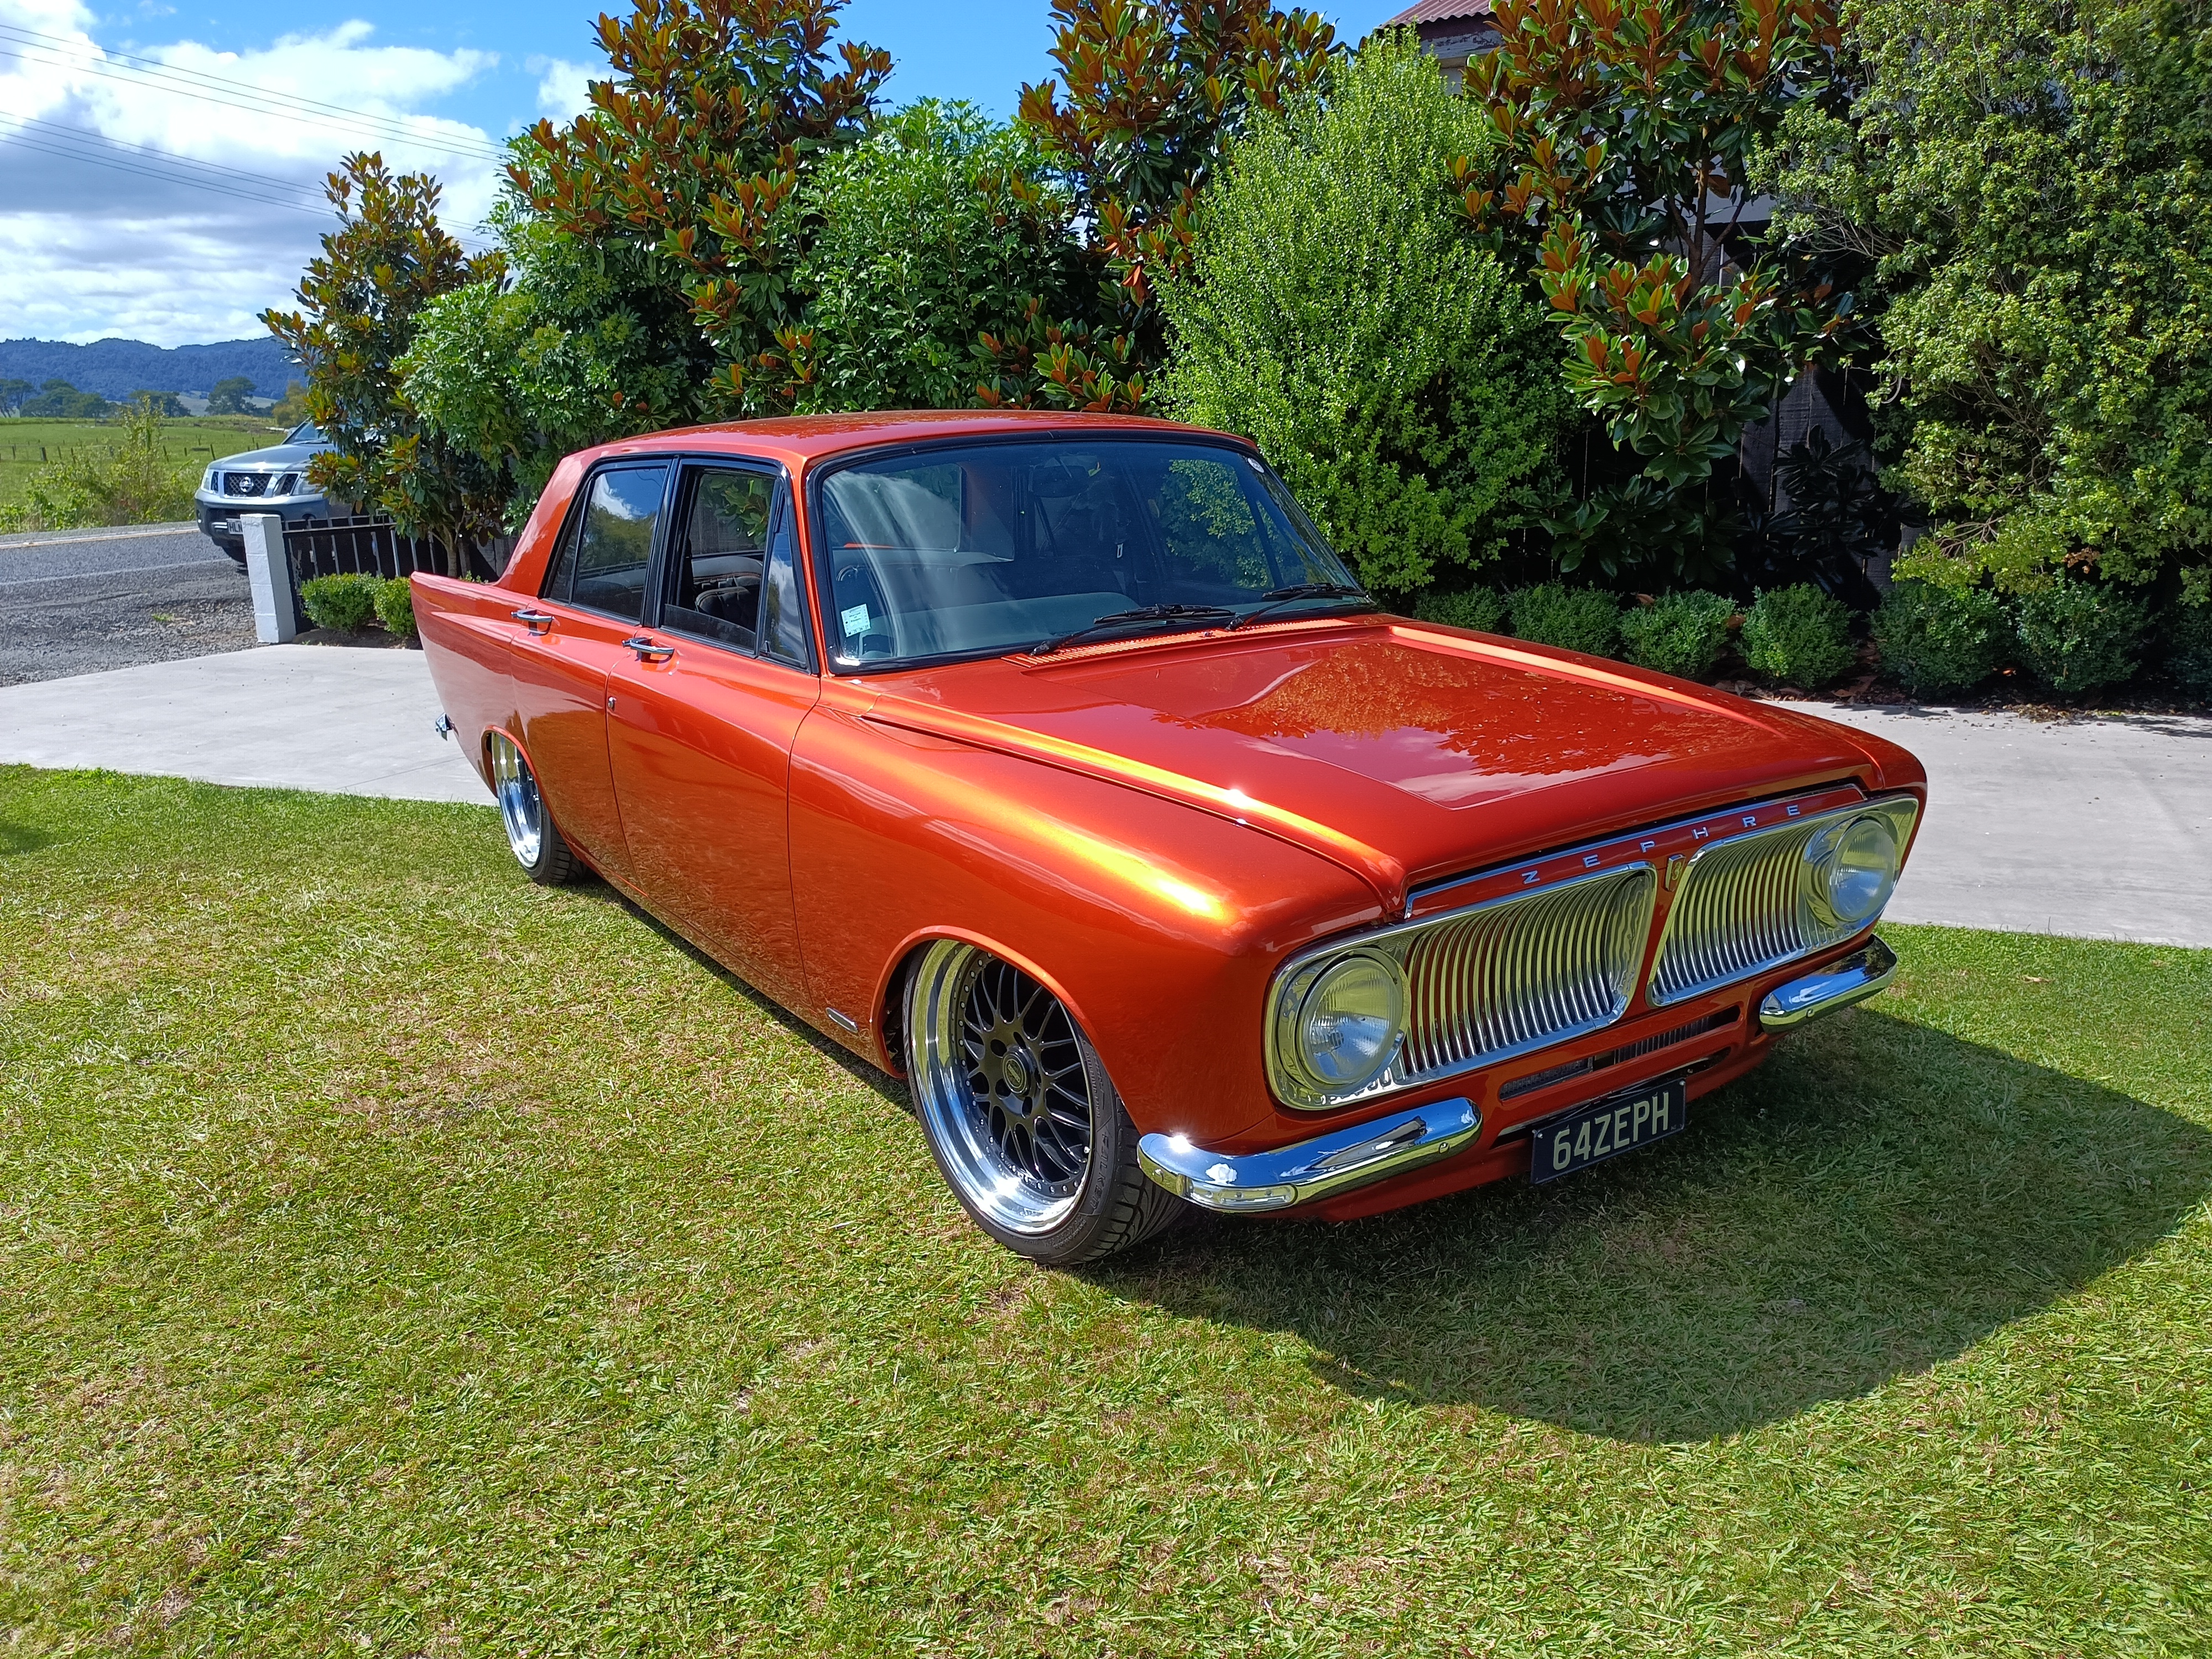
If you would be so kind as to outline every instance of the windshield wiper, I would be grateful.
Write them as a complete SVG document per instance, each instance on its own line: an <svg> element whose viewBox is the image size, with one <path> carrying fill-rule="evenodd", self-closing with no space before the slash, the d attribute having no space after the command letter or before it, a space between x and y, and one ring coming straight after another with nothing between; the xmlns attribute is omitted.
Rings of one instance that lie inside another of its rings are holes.
<svg viewBox="0 0 2212 1659"><path fill-rule="evenodd" d="M1372 603L1371 596L1357 586L1330 582L1312 582L1294 585L1271 591L1261 597L1268 602L1239 617L1229 624L1224 631L1233 631L1247 625L1267 613L1298 600L1318 599L1360 599Z"/></svg>
<svg viewBox="0 0 2212 1659"><path fill-rule="evenodd" d="M1091 635L1126 626L1154 623L1234 618L1237 612L1226 606L1161 604L1102 615L1083 627L1044 641L1031 648L1030 655L1048 654Z"/></svg>

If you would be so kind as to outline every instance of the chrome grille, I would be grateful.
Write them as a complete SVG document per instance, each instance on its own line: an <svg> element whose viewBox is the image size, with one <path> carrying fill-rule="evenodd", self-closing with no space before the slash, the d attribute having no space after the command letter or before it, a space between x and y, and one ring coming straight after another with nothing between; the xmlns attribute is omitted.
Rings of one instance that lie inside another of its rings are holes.
<svg viewBox="0 0 2212 1659"><path fill-rule="evenodd" d="M1619 1018L1628 1005L1655 910L1657 880L1651 866L1638 863L1362 936L1357 948L1387 955L1400 964L1406 979L1407 1021L1405 1044L1389 1068L1363 1088L1334 1096L1312 1091L1273 1053L1274 1018L1269 1023L1270 1071L1277 1093L1291 1104L1316 1109L1449 1076L1595 1030ZM1311 953L1286 966L1277 981L1279 998L1298 982L1301 965L1344 949L1341 945Z"/></svg>
<svg viewBox="0 0 2212 1659"><path fill-rule="evenodd" d="M257 497L263 495L269 478L268 475L256 472L231 471L222 474L222 494L234 497Z"/></svg>
<svg viewBox="0 0 2212 1659"><path fill-rule="evenodd" d="M1650 1003L1662 1006L1781 965L1847 939L1867 923L1842 924L1823 920L1812 902L1806 849L1817 836L1851 819L1873 813L1889 817L1899 848L1905 845L1917 806L1910 798L1893 798L1854 805L1712 844L1695 854L1684 872L1656 957L1648 993Z"/></svg>

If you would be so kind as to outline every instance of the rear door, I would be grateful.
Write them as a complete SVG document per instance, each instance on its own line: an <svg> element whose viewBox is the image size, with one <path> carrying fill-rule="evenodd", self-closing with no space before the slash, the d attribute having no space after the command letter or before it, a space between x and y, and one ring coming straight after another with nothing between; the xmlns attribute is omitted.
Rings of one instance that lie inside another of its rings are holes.
<svg viewBox="0 0 2212 1659"><path fill-rule="evenodd" d="M780 468L719 461L687 463L678 483L647 650L627 652L610 670L609 740L614 781L636 884L653 908L760 989L785 1004L803 1005L804 989L790 881L787 798L791 751L799 726L819 697L799 579L790 488Z"/></svg>
<svg viewBox="0 0 2212 1659"><path fill-rule="evenodd" d="M610 764L607 731L610 671L633 659L626 641L641 634L651 556L672 468L665 461L625 461L600 467L587 478L552 559L539 597L513 637L514 696L520 733L554 821L562 833L603 874L624 882L635 880Z"/></svg>

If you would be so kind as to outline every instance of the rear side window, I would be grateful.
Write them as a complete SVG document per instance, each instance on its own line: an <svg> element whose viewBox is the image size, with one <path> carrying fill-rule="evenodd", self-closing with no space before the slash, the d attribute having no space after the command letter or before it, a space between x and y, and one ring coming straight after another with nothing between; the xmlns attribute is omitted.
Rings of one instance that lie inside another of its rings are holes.
<svg viewBox="0 0 2212 1659"><path fill-rule="evenodd" d="M573 535L565 541L543 591L544 597L633 622L641 619L647 569L667 475L665 466L609 468L594 475Z"/></svg>

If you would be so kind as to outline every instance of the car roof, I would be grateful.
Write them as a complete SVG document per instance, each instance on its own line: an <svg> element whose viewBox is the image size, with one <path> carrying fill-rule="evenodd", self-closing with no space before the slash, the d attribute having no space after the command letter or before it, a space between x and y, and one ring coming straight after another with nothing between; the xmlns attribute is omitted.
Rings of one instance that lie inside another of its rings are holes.
<svg viewBox="0 0 2212 1659"><path fill-rule="evenodd" d="M809 463L844 453L899 444L969 437L1062 433L1191 434L1248 444L1250 441L1176 422L1148 417L1025 410L970 410L855 413L771 418L675 428L616 441L584 453L586 459L669 453L771 456L793 463Z"/></svg>

